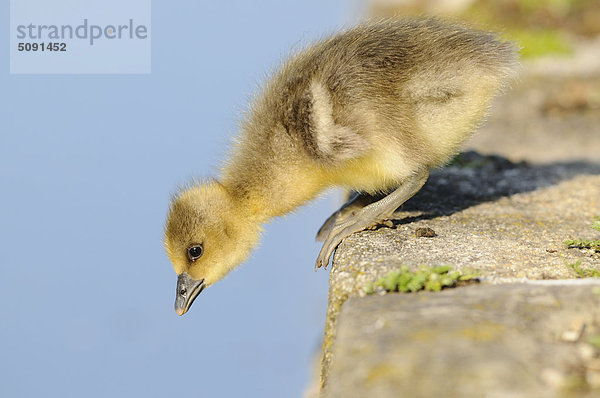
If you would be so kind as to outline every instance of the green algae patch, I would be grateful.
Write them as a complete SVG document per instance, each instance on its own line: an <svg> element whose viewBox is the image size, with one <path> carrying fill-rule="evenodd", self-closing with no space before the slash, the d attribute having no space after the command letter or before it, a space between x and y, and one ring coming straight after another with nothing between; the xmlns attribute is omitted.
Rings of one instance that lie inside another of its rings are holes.
<svg viewBox="0 0 600 398"><path fill-rule="evenodd" d="M432 291L439 291L445 288L456 287L460 283L478 282L477 277L478 275L472 272L468 272L464 273L456 270L449 266L427 267L422 267L415 271L411 271L407 266L403 266L398 270L391 271L381 278L374 282L368 283L363 289L366 294L373 294L377 292L401 292L405 293L423 290Z"/></svg>
<svg viewBox="0 0 600 398"><path fill-rule="evenodd" d="M596 252L600 252L600 240L591 240L576 239L572 240L567 240L562 243L569 248L588 249L592 249ZM594 221L590 227L595 230L600 231L600 217L595 217Z"/></svg>
<svg viewBox="0 0 600 398"><path fill-rule="evenodd" d="M600 278L600 270L592 269L586 269L581 267L581 259L574 262L576 263L571 264L567 264L567 266L573 270L577 275L578 278Z"/></svg>
<svg viewBox="0 0 600 398"><path fill-rule="evenodd" d="M599 231L600 231L600 216L597 216L591 226L591 228L596 230Z"/></svg>
<svg viewBox="0 0 600 398"><path fill-rule="evenodd" d="M569 248L588 249L593 249L597 252L600 252L600 240L587 240L577 239L573 240L568 240L562 243Z"/></svg>

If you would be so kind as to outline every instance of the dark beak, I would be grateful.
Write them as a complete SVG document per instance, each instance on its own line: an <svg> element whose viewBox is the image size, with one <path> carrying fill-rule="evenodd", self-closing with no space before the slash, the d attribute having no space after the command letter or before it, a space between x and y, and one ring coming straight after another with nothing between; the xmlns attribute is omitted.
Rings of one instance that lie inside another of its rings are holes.
<svg viewBox="0 0 600 398"><path fill-rule="evenodd" d="M184 272L178 275L175 305L175 310L177 314L181 316L187 312L198 295L203 291L206 286L203 279L197 280L192 279L187 273Z"/></svg>

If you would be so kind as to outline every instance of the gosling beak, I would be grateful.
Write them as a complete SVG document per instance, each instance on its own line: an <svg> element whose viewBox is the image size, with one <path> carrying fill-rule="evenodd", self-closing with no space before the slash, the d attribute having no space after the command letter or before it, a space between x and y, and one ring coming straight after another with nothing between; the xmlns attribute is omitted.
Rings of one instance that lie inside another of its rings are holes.
<svg viewBox="0 0 600 398"><path fill-rule="evenodd" d="M206 286L203 279L197 280L192 279L187 273L184 272L178 275L175 305L175 311L180 316L187 312L198 295L203 291Z"/></svg>

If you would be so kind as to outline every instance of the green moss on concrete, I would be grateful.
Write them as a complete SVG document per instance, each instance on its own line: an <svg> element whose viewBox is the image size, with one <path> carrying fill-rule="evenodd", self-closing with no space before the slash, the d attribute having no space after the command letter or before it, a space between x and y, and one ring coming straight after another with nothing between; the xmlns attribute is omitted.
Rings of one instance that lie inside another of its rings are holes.
<svg viewBox="0 0 600 398"><path fill-rule="evenodd" d="M600 278L600 270L590 269L585 269L581 267L581 259L574 262L576 263L571 264L567 264L567 266L573 270L577 275L578 278Z"/></svg>
<svg viewBox="0 0 600 398"><path fill-rule="evenodd" d="M591 228L596 229L594 230L600 231L600 216L596 217L595 218L595 219L591 226Z"/></svg>
<svg viewBox="0 0 600 398"><path fill-rule="evenodd" d="M588 240L576 239L574 240L568 240L564 242L565 245L570 248L587 249L593 249L597 252L600 252L600 240Z"/></svg>
<svg viewBox="0 0 600 398"><path fill-rule="evenodd" d="M471 282L476 281L477 274L473 273L464 273L454 270L450 266L426 267L422 267L416 271L412 271L406 266L402 266L399 270L391 271L383 277L376 281L368 284L364 287L365 293L372 294L379 291L388 292L416 292L421 290L436 291L442 290L443 288L454 287L461 282Z"/></svg>
<svg viewBox="0 0 600 398"><path fill-rule="evenodd" d="M600 252L600 240L591 240L575 239L573 240L569 240L562 242L569 248L588 249L592 249L596 251L596 252ZM600 231L600 217L596 217L594 221L590 227L593 229Z"/></svg>

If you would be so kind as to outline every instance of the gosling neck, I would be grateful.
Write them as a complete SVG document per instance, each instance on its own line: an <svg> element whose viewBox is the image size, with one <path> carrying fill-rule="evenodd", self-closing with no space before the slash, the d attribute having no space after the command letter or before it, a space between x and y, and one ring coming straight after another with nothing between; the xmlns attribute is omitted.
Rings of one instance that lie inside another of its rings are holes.
<svg viewBox="0 0 600 398"><path fill-rule="evenodd" d="M224 180L223 185L230 195L233 204L245 217L260 223L264 223L275 217L287 214L303 204L317 197L320 192L325 188L326 184L319 180L320 174L309 171L299 172L295 169L287 178L268 181L266 184L264 180L257 184L249 184L249 180Z"/></svg>

